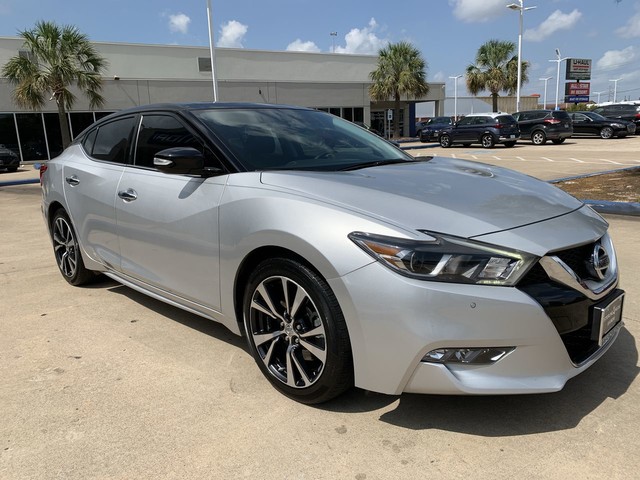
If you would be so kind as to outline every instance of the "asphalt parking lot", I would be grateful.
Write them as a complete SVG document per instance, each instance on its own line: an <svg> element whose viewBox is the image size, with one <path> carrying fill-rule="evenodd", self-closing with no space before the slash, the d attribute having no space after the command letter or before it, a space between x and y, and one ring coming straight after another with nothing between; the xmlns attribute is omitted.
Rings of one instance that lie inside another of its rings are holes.
<svg viewBox="0 0 640 480"><path fill-rule="evenodd" d="M562 392L542 395L474 397L412 395L386 396L355 389L338 399L318 407L302 406L277 393L260 374L243 341L221 326L152 299L107 279L85 288L70 287L58 273L40 211L40 190L37 184L0 187L0 377L0 479L41 479L248 478L307 479L488 478L497 479L636 478L640 467L638 415L640 411L640 390L638 350L640 331L640 280L635 272L640 264L640 217L608 216L621 267L623 288L627 291L623 318L626 325L612 349L587 372L569 381ZM544 179L556 178L640 165L640 136L621 140L571 139L564 145L500 147L490 150L458 147L411 150L414 155L443 154L507 166ZM36 178L38 173L29 166L14 174L0 174L0 180Z"/></svg>

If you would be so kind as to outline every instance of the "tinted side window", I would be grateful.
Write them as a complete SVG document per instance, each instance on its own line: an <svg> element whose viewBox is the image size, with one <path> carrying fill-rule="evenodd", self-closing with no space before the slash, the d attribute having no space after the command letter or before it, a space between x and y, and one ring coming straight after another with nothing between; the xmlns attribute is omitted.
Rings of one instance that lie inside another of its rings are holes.
<svg viewBox="0 0 640 480"><path fill-rule="evenodd" d="M83 140L82 143L84 150L90 155L92 155L93 148L97 132L97 129L94 129L87 134Z"/></svg>
<svg viewBox="0 0 640 480"><path fill-rule="evenodd" d="M467 125L471 125L473 121L474 118L477 118L475 117L465 117L458 122L458 125L462 126Z"/></svg>
<svg viewBox="0 0 640 480"><path fill-rule="evenodd" d="M514 118L510 115L503 115L505 116L500 116L496 117L496 123L507 124L512 124L516 123Z"/></svg>
<svg viewBox="0 0 640 480"><path fill-rule="evenodd" d="M115 120L99 127L96 136L92 151L92 156L97 159L118 163L126 163L129 144L130 139L135 117L128 117Z"/></svg>
<svg viewBox="0 0 640 480"><path fill-rule="evenodd" d="M135 161L135 165L146 167L153 167L153 159L156 153L162 150L175 147L193 147L204 153L202 145L187 129L180 121L171 116L158 114L144 116L140 128L136 150Z"/></svg>
<svg viewBox="0 0 640 480"><path fill-rule="evenodd" d="M564 120L570 119L570 115L565 111L559 110L560 111L556 111L552 112L552 116L555 118L561 119Z"/></svg>

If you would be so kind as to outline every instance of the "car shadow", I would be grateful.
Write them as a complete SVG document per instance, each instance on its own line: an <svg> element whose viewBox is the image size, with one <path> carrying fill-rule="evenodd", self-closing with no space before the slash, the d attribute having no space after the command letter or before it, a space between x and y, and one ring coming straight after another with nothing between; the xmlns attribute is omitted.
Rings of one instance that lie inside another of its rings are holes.
<svg viewBox="0 0 640 480"><path fill-rule="evenodd" d="M608 399L618 399L628 390L640 371L635 340L629 332L623 328L616 342L606 354L588 370L568 381L563 390L555 393L530 395L480 396L446 396L407 394L396 396L382 395L355 389L329 403L317 407L322 409L347 413L378 410L397 402L397 406L381 415L379 420L388 424L413 430L435 429L488 437L516 436L572 429Z"/></svg>
<svg viewBox="0 0 640 480"><path fill-rule="evenodd" d="M396 407L381 414L380 421L392 425L413 430L435 429L488 437L517 436L571 429L608 399L618 399L626 392L635 380L640 370L635 338L623 327L618 338L610 350L589 369L568 382L560 392L534 395L450 396L409 394L396 395L386 395L355 388L333 400L309 408L342 413L362 413L385 409L396 402ZM209 336L249 352L245 340L217 322L206 319L155 299L105 277L84 288L105 288L113 293L124 296L156 313Z"/></svg>
<svg viewBox="0 0 640 480"><path fill-rule="evenodd" d="M229 344L241 349L249 353L245 339L232 332L222 324L205 318L173 306L132 289L106 277L102 276L96 281L86 286L85 288L98 288L107 289L109 292L124 296L131 300L160 315L211 337Z"/></svg>

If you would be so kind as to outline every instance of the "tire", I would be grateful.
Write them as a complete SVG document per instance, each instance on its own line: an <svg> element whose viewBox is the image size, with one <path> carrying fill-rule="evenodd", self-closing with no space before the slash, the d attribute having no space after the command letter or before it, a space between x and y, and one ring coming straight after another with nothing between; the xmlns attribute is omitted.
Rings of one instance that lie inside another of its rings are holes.
<svg viewBox="0 0 640 480"><path fill-rule="evenodd" d="M543 145L545 144L547 140L546 135L543 130L537 130L533 132L531 136L531 140L534 145Z"/></svg>
<svg viewBox="0 0 640 480"><path fill-rule="evenodd" d="M484 134L481 138L481 144L483 148L493 148L495 144L495 140L491 134Z"/></svg>
<svg viewBox="0 0 640 480"><path fill-rule="evenodd" d="M505 147L510 148L515 146L516 142L515 141L511 141L509 142L505 142L504 145Z"/></svg>
<svg viewBox="0 0 640 480"><path fill-rule="evenodd" d="M12 173L17 172L18 168L19 167L7 167L7 172Z"/></svg>
<svg viewBox="0 0 640 480"><path fill-rule="evenodd" d="M447 134L441 134L439 138L440 146L443 148L447 148L451 147L451 139L449 135Z"/></svg>
<svg viewBox="0 0 640 480"><path fill-rule="evenodd" d="M614 134L613 128L609 127L603 127L600 131L600 137L604 139L608 139L613 138L613 134Z"/></svg>
<svg viewBox="0 0 640 480"><path fill-rule="evenodd" d="M561 144L565 142L566 138L561 138L557 139L553 139L552 142L552 143L557 145Z"/></svg>
<svg viewBox="0 0 640 480"><path fill-rule="evenodd" d="M353 386L353 363L347 327L337 299L324 279L306 266L296 261L283 258L264 260L250 276L244 293L243 304L244 325L251 353L263 374L275 388L290 398L305 404L318 404L334 398Z"/></svg>
<svg viewBox="0 0 640 480"><path fill-rule="evenodd" d="M51 232L55 258L60 272L65 280L72 285L79 286L87 283L95 277L92 271L85 268L77 238L71 222L67 214L63 209L58 209L52 217Z"/></svg>

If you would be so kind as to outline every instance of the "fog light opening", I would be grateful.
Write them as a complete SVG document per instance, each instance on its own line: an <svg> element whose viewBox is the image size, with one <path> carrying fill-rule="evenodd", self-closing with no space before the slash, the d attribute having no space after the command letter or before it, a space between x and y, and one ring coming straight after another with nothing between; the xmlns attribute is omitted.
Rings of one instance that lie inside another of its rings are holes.
<svg viewBox="0 0 640 480"><path fill-rule="evenodd" d="M429 352L422 358L422 362L430 363L451 364L492 364L497 362L513 351L516 347L484 347L480 348L443 348L435 349Z"/></svg>

